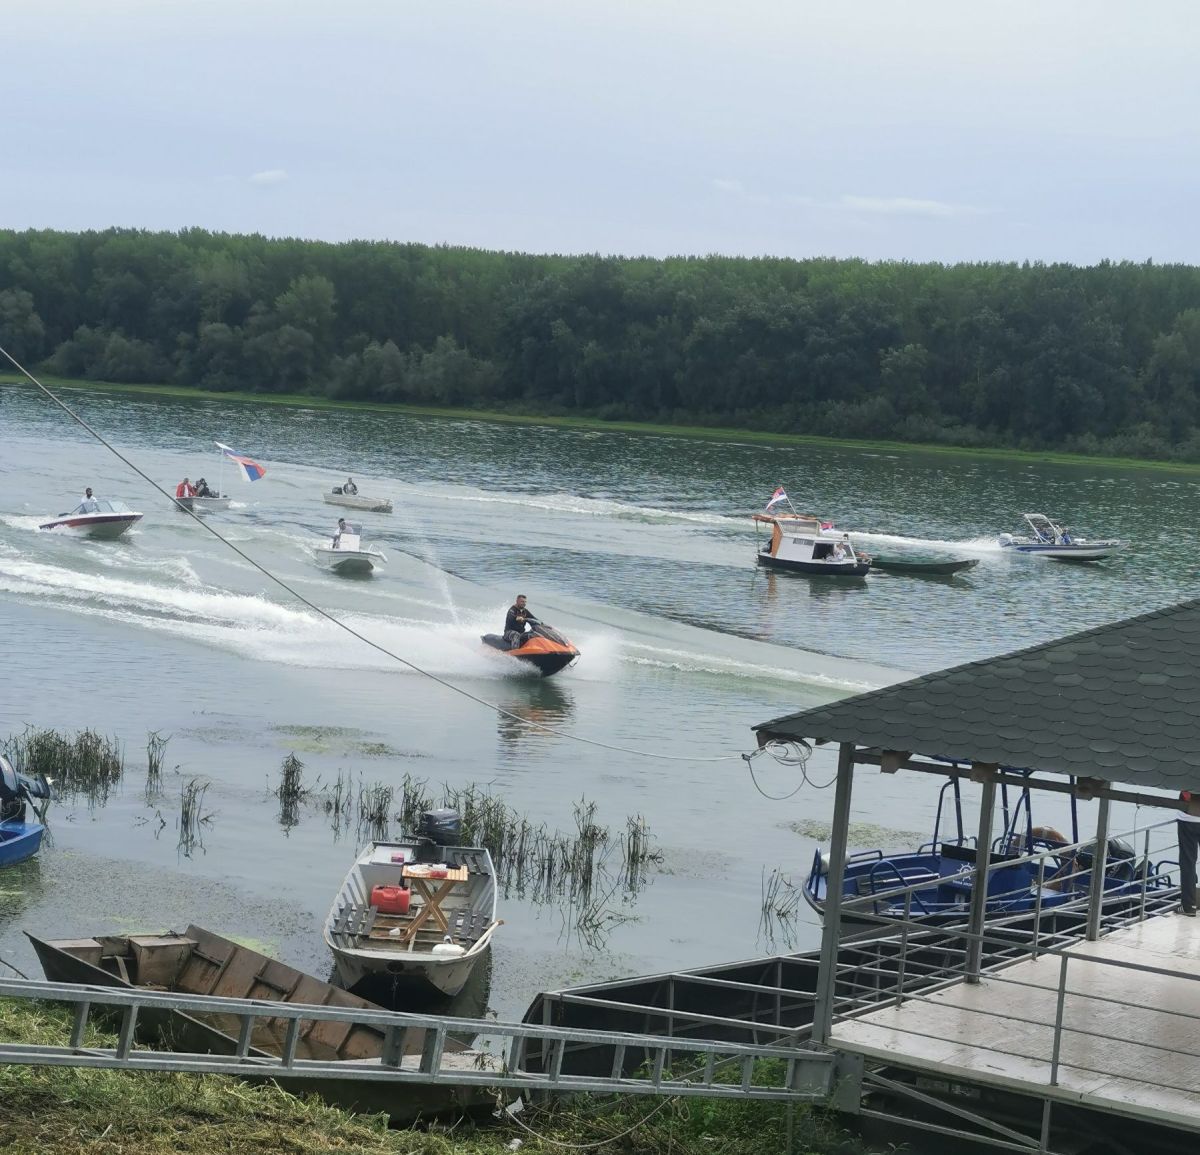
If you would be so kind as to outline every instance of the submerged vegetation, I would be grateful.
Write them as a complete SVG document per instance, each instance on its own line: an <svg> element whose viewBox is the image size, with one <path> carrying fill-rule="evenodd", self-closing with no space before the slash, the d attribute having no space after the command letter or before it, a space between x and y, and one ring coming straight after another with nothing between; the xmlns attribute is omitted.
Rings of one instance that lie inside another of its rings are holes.
<svg viewBox="0 0 1200 1155"><path fill-rule="evenodd" d="M818 259L553 256L369 242L335 244L186 230L167 234L115 229L101 232L0 231L0 341L22 361L66 378L360 401L665 423L975 447L999 447L1200 462L1200 268L1103 262L1094 267L1002 263L953 265Z"/></svg>

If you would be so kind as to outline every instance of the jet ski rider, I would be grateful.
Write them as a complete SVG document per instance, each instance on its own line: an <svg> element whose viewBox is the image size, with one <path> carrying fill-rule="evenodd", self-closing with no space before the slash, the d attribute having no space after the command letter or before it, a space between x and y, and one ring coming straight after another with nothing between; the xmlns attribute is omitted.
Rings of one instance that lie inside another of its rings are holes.
<svg viewBox="0 0 1200 1155"><path fill-rule="evenodd" d="M518 594L513 605L508 609L504 629L504 638L510 650L518 648L525 642L525 635L528 624L538 622L537 618L526 608L526 595Z"/></svg>

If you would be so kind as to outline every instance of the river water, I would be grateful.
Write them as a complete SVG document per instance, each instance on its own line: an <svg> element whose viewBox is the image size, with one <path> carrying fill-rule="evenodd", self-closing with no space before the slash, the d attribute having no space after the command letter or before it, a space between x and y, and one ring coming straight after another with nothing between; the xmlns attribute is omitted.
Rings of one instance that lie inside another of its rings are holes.
<svg viewBox="0 0 1200 1155"><path fill-rule="evenodd" d="M475 1005L518 1016L538 989L814 946L818 929L806 910L763 924L764 881L777 869L799 884L831 814L832 754L819 749L802 784L797 768L739 757L753 748L752 724L811 705L1195 596L1195 477L1146 469L746 443L64 390L63 398L161 485L221 472L214 438L262 461L267 477L252 485L224 471L237 504L210 521L241 550L359 632L475 697L561 732L532 730L372 649L297 602L162 497L31 388L0 385L0 615L7 669L0 691L0 740L28 725L114 734L126 747L125 783L103 806L65 797L50 810L51 838L39 859L0 877L0 960L37 975L23 931L56 938L201 925L255 944L320 976L330 970L319 927L356 849L359 831L335 828L321 801L340 774L363 786L423 779L433 788L479 784L535 823L571 832L580 799L596 803L596 821L619 834L629 815L643 815L663 859L634 894L621 884L619 850L610 854L594 927L584 935L570 903L504 898L489 984L469 992ZM916 545L980 559L970 574L939 582L879 574L851 583L758 572L751 513L782 483L799 508L832 518L871 551ZM367 536L390 556L386 574L353 581L319 571L309 553L337 519L320 494L352 472L362 493L392 498L394 515L361 514ZM550 681L525 676L478 644L518 592L581 647L582 661ZM1137 547L1102 565L1072 567L1000 552L994 540L1028 509L1063 514L1077 534L1131 538ZM895 775L857 792L855 841L897 847L929 836L936 786ZM146 513L125 540L93 543L37 531L39 519L74 505L85 484ZM279 765L290 752L302 760L310 796L294 822L280 822ZM182 789L204 783L202 845L181 850L178 825ZM146 732L168 735L164 794L146 800ZM1061 802L1046 800L1037 819L1062 824Z"/></svg>

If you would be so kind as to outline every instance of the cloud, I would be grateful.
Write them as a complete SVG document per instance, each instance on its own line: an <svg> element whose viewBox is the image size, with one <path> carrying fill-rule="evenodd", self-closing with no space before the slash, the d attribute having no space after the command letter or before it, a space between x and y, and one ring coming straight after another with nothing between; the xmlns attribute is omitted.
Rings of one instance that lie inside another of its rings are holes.
<svg viewBox="0 0 1200 1155"><path fill-rule="evenodd" d="M249 183L262 186L277 185L289 179L285 169L270 169L254 173L249 178Z"/></svg>
<svg viewBox="0 0 1200 1155"><path fill-rule="evenodd" d="M987 211L979 207L935 200L900 197L878 197L843 194L837 203L838 207L842 207L856 211L878 215L944 218L980 215Z"/></svg>

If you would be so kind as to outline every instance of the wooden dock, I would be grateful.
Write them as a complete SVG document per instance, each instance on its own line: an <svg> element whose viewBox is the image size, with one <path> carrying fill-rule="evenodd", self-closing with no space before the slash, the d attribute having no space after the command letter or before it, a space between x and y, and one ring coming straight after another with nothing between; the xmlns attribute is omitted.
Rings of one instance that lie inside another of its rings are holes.
<svg viewBox="0 0 1200 1155"><path fill-rule="evenodd" d="M1062 952L1024 960L983 976L978 983L957 982L933 993L906 998L902 1003L835 1022L831 1046L898 1069L911 1069L953 1084L977 1084L1185 1129L1200 1129L1200 919L1167 914L1114 932L1095 941L1078 942Z"/></svg>

